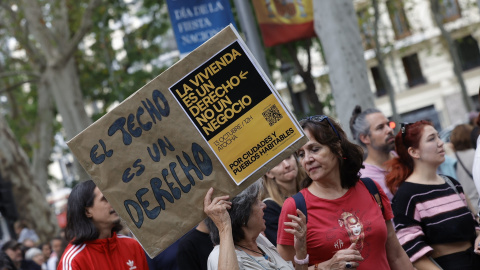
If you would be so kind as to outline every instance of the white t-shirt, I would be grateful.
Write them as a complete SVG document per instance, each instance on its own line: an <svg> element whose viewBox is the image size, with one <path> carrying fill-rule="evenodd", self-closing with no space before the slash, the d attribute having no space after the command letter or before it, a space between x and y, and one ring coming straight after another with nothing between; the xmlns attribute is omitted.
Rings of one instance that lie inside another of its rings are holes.
<svg viewBox="0 0 480 270"><path fill-rule="evenodd" d="M475 185L478 192L480 195L480 136L478 136L477 141L477 147L475 153L473 165L472 169L472 173ZM478 204L480 210L480 201L478 202L472 202L472 204Z"/></svg>
<svg viewBox="0 0 480 270"><path fill-rule="evenodd" d="M274 270L278 269L283 270L293 270L294 268L292 262L288 262L283 259L279 254L276 249L266 237L260 234L256 241L258 246L266 253L270 259L269 261L262 256L252 256L240 250L235 249L236 253L240 270L247 269L261 270L270 269ZM219 245L216 245L212 251L209 256L207 265L209 270L218 270L219 249Z"/></svg>
<svg viewBox="0 0 480 270"><path fill-rule="evenodd" d="M47 270L55 270L57 269L57 265L58 257L56 256L52 256L48 259L47 264Z"/></svg>

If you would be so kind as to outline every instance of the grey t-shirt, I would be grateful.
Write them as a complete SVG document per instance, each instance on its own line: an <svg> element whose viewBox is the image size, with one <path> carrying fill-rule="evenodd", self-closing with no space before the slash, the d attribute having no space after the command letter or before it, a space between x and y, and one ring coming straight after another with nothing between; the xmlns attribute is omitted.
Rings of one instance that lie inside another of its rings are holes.
<svg viewBox="0 0 480 270"><path fill-rule="evenodd" d="M274 246L270 243L266 237L260 234L256 241L258 246L266 253L271 260L268 260L261 256L258 257L249 255L243 251L235 249L239 265L240 270L246 269L263 270L267 269L270 270L276 269L283 270L293 270L294 268L292 262L284 260L279 254ZM217 244L214 248L210 254L208 260L208 270L218 270L219 247Z"/></svg>

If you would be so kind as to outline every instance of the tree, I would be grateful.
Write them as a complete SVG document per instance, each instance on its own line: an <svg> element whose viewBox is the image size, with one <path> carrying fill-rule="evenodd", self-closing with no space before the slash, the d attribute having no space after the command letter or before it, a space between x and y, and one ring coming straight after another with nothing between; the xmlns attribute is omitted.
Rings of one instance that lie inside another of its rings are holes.
<svg viewBox="0 0 480 270"><path fill-rule="evenodd" d="M297 48L293 42L285 44L289 55L295 67L297 72L301 77L305 85L305 90L307 94L310 105L310 107L317 116L323 114L323 106L318 97L314 80L311 73L311 56L310 52L312 41L311 43L311 39L306 39L308 40L299 41L305 43L303 48L307 54L307 62L306 67L303 67L298 58L298 52Z"/></svg>
<svg viewBox="0 0 480 270"><path fill-rule="evenodd" d="M395 123L400 123L400 118L398 114L397 109L395 102L395 93L390 79L386 71L384 60L384 56L383 54L381 45L379 41L379 20L380 16L379 9L378 0L372 0L372 5L374 9L374 34L373 38L375 45L375 56L378 63L378 68L381 79L383 82L389 97L392 113L392 118Z"/></svg>
<svg viewBox="0 0 480 270"><path fill-rule="evenodd" d="M286 72L281 69L286 67L293 68L293 74L298 74L302 79L305 85L305 90L308 96L309 108L309 114L314 114L319 115L323 114L323 105L319 100L319 98L316 92L316 87L314 79L311 73L312 62L311 57L312 39L307 39L305 40L295 41L279 45L272 47L273 50L267 50L267 58L270 60L271 66L270 70L279 70L283 74ZM291 88L289 78L284 78L286 81L294 110L297 117L303 116L304 112L300 110L301 106L300 101L294 94ZM306 63L301 62L298 56L301 49L306 55ZM277 60L280 60L280 67L277 66ZM269 52L274 50L274 53Z"/></svg>
<svg viewBox="0 0 480 270"><path fill-rule="evenodd" d="M149 0L131 2L127 1L109 0L106 4L99 7L93 18L95 23L89 35L90 42L88 47L78 50L76 56L82 89L85 99L91 101L92 104L98 104L92 118L96 120L105 114L110 106L124 99L136 91L178 60L178 55L165 60L163 58L175 50L175 42L168 32L171 28L167 9L164 2ZM132 21L136 21L138 25L132 26Z"/></svg>
<svg viewBox="0 0 480 270"><path fill-rule="evenodd" d="M7 21L3 24L14 25L15 30L23 30L19 32L10 30L10 34L27 51L31 62L39 62L37 66L48 89L48 94L55 102L56 107L62 118L62 123L67 139L73 138L92 122L86 113L74 56L77 47L92 26L92 14L102 0L91 0L87 3L78 2L73 3L62 0L56 1L34 1L22 0L19 5L11 1L1 4L8 14L2 18ZM74 10L82 15L78 28L72 31L71 27ZM76 161L76 171L79 178L84 179L89 177Z"/></svg>
<svg viewBox="0 0 480 270"><path fill-rule="evenodd" d="M337 114L340 122L343 126L346 133L350 135L348 125L351 113L356 104L365 108L374 107L373 97L368 80L366 62L365 64L361 39L358 27L358 22L352 0L337 0L335 1L314 1L315 30L321 41L329 69L329 76Z"/></svg>
<svg viewBox="0 0 480 270"><path fill-rule="evenodd" d="M247 39L247 43L255 56L259 58L260 65L264 63L263 56L267 61L264 65L268 64L268 68L264 71L270 70L272 74L276 70L280 71L284 77L292 77L290 76L285 76L285 68L290 69L290 65L293 65L295 71L302 79L305 85L305 90L308 96L309 108L315 114L323 114L323 106L318 97L316 90L316 85L311 73L311 56L310 51L312 43L312 39L307 39L299 41L295 41L274 46L271 48L266 48L266 54L262 50L262 46L259 38L258 21L255 27L250 19L253 15L251 1L249 3L242 0L235 0L235 4L236 14L246 35L250 40ZM291 86L290 78L284 78L288 87L288 91L291 97L293 107L297 117L304 114L300 109L301 108L299 100L294 95ZM303 49L307 55L307 63L301 63L298 57L298 50ZM280 67L277 60L280 60ZM271 78L271 74L268 74Z"/></svg>
<svg viewBox="0 0 480 270"><path fill-rule="evenodd" d="M6 181L11 183L16 205L20 211L18 211L19 217L33 225L42 242L46 241L54 236L58 233L58 227L56 225L55 215L48 205L41 188L37 182L32 180L36 178L32 173L28 158L4 119L2 115L0 115L0 151L0 169L2 181Z"/></svg>
<svg viewBox="0 0 480 270"><path fill-rule="evenodd" d="M431 9L435 23L440 30L448 50L453 63L453 70L459 84L465 107L466 107L467 111L471 111L473 107L473 103L468 94L464 79L462 74L462 70L459 56L456 47L452 38L449 32L445 28L443 21L443 17L440 6L442 0L430 0Z"/></svg>
<svg viewBox="0 0 480 270"><path fill-rule="evenodd" d="M161 37L169 28L166 4L151 0L139 2L109 0L105 5L100 5L101 0L80 1L48 0L26 1L19 5L14 1L1 1L0 36L0 95L8 96L8 103L1 107L0 114L5 114L17 140L17 147L26 149L25 167L31 169L28 173L36 177L26 177L32 184L12 180L15 189L23 192L15 192L19 209L26 209L38 205L38 212L43 213L49 210L43 208L46 191L48 175L47 167L50 161L54 132L59 130L59 125L56 121L57 112L61 117L66 137L71 138L85 128L91 121L85 112L83 99L88 100L90 104L102 103L94 115L95 119L101 117L110 105L123 99L141 87L164 69L163 64L159 63L159 57L164 49L158 44L169 39ZM39 227L46 226L54 229L56 222L48 225L40 219L37 224L36 214L25 211L22 217L30 220L39 231L47 231ZM123 35L123 46L113 49L113 38L115 30ZM143 24L135 28L131 27L127 15L141 19ZM8 45L13 39L16 43L13 53ZM42 191L42 196L32 195L37 187ZM0 139L0 148L9 141ZM32 197L30 199L23 198L19 195ZM80 176L81 181L88 176ZM112 24L121 26L115 29Z"/></svg>

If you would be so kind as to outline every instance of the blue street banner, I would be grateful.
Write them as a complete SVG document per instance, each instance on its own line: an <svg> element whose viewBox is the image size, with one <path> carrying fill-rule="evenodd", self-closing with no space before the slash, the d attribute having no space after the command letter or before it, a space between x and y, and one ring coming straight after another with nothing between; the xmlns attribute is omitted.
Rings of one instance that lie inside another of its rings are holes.
<svg viewBox="0 0 480 270"><path fill-rule="evenodd" d="M235 25L233 16L230 5L228 0L167 0L168 9L178 48L181 54L186 54L194 50L229 24Z"/></svg>

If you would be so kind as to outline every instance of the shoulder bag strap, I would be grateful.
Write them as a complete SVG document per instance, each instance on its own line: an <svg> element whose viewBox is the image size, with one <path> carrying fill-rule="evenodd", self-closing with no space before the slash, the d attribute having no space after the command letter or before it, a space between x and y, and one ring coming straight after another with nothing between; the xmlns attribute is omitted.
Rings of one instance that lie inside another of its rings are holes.
<svg viewBox="0 0 480 270"><path fill-rule="evenodd" d="M384 209L382 201L377 187L371 178L360 178L360 179L364 184L367 188L371 194L375 199L380 208L381 208L382 214L384 213Z"/></svg>
<svg viewBox="0 0 480 270"><path fill-rule="evenodd" d="M445 181L455 192L459 197L460 195L458 192L458 191L453 183L448 176L444 175L440 175Z"/></svg>
<svg viewBox="0 0 480 270"><path fill-rule="evenodd" d="M292 196L293 200L294 199L296 206L296 208L302 211L302 212L306 217L306 223L308 223L308 217L307 213L306 202L304 197L302 193L300 192L299 192Z"/></svg>
<svg viewBox="0 0 480 270"><path fill-rule="evenodd" d="M469 176L473 181L473 176L469 170L467 170L467 169L459 157L456 151L454 152L458 162L459 162L463 169ZM457 176L458 178L458 175Z"/></svg>
<svg viewBox="0 0 480 270"><path fill-rule="evenodd" d="M456 187L449 177L445 175L440 175L446 182L455 192L459 197L462 202L466 205L467 209L471 210L470 209L467 204L466 200L463 200L458 191L456 188ZM466 198L466 195L465 196Z"/></svg>

